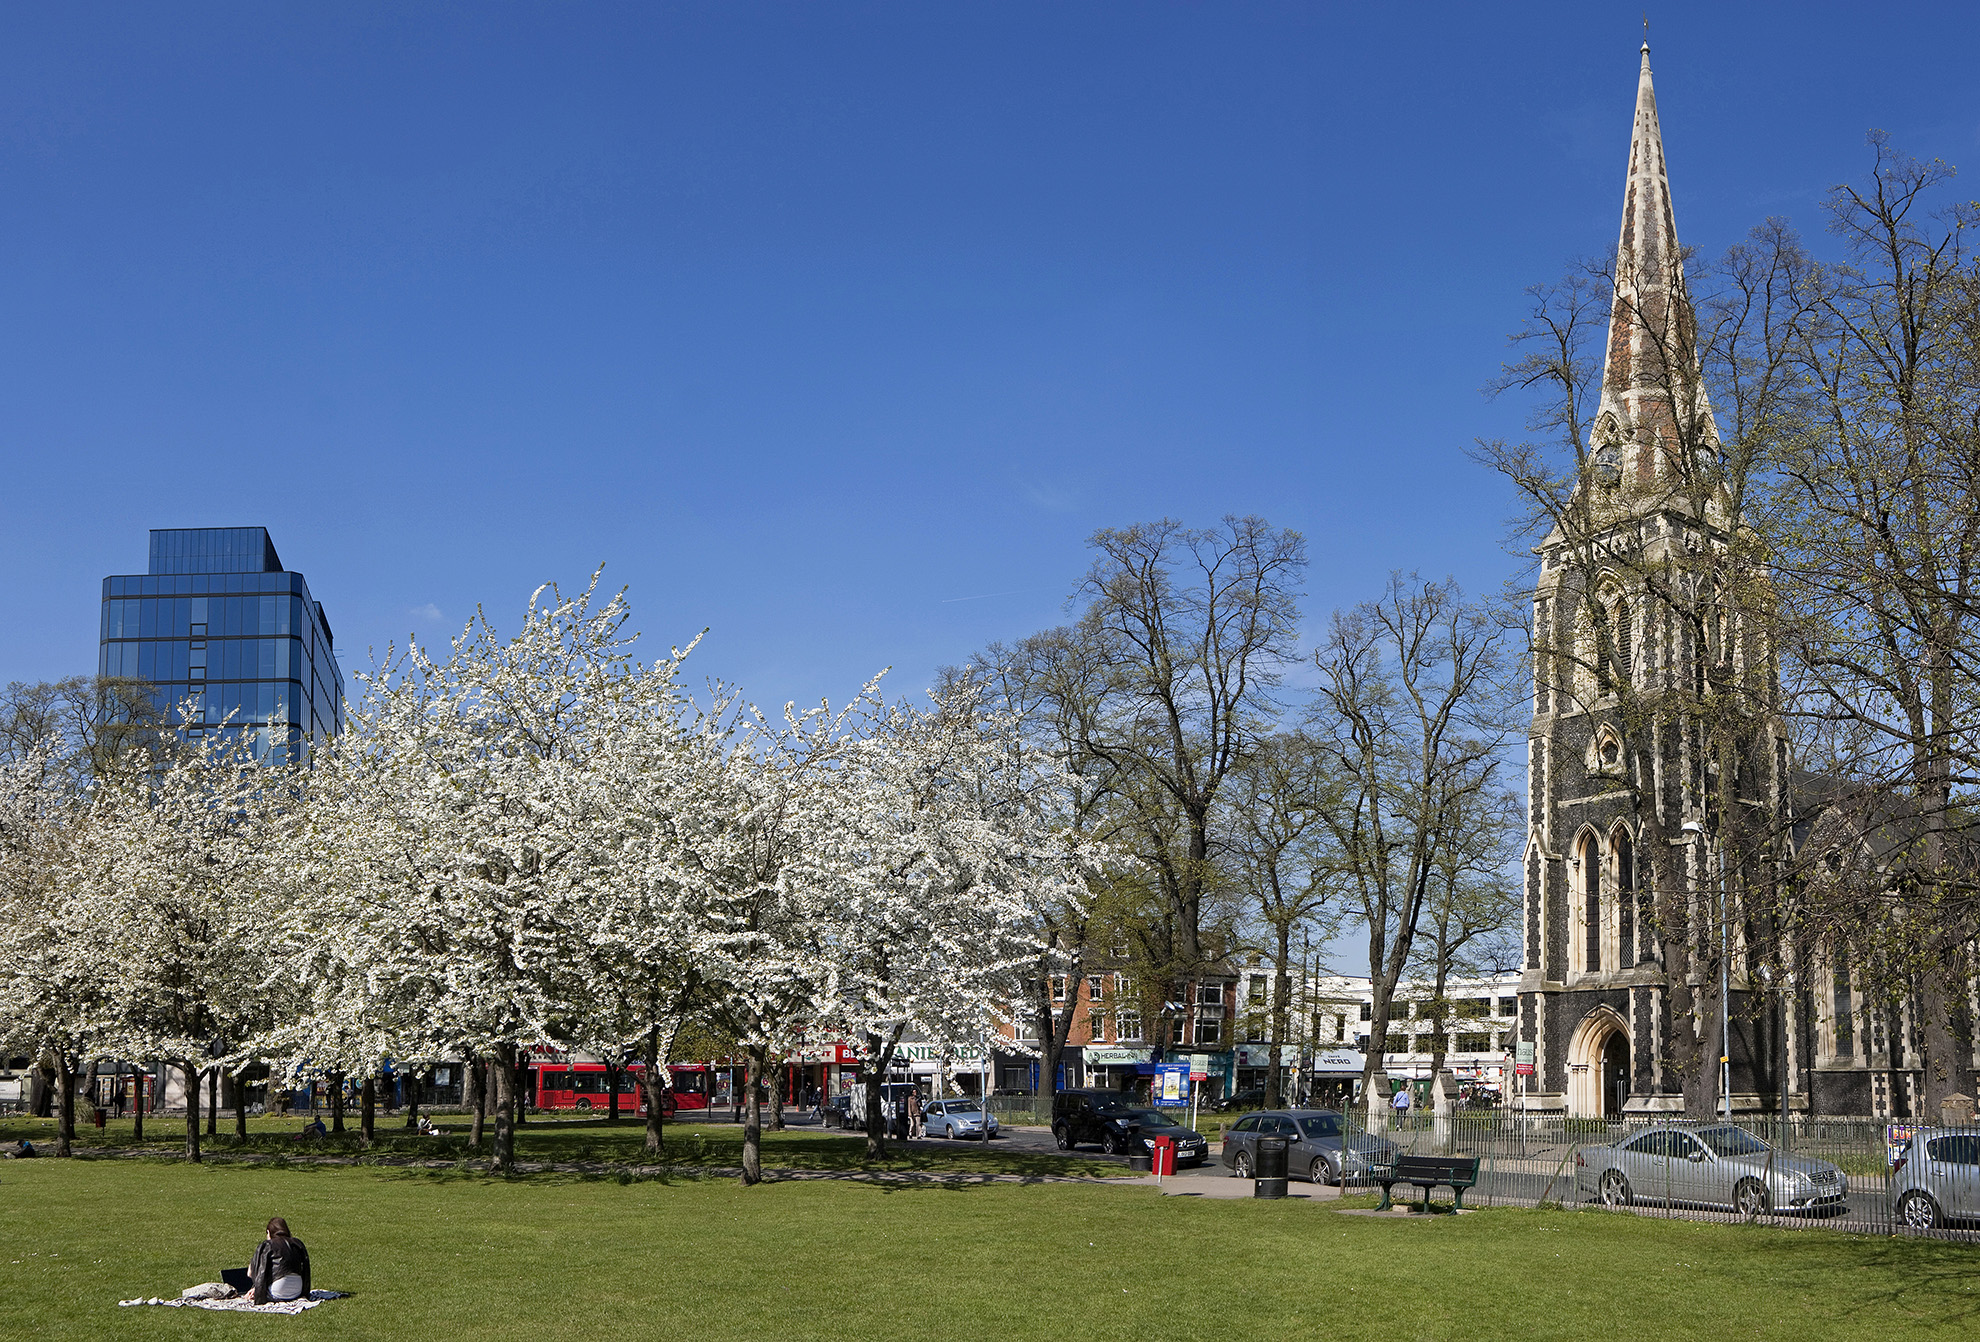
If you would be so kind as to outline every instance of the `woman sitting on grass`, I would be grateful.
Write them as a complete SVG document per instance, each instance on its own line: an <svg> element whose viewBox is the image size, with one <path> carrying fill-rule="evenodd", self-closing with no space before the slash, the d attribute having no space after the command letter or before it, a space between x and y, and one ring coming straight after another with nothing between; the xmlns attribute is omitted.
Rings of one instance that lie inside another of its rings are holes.
<svg viewBox="0 0 1980 1342"><path fill-rule="evenodd" d="M249 1269L254 1304L265 1304L271 1301L292 1301L308 1296L310 1289L310 1265L307 1251L302 1241L293 1237L284 1218L276 1217L268 1221L266 1239L256 1247Z"/></svg>

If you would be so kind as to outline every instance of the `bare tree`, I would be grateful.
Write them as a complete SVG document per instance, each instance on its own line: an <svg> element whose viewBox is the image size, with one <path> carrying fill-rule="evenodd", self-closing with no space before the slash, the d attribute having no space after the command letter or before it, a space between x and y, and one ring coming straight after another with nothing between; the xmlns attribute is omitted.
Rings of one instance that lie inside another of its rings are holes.
<svg viewBox="0 0 1980 1342"><path fill-rule="evenodd" d="M1268 1037L1272 1040L1272 1061L1266 1086L1266 1108L1280 1106L1285 1043L1292 1034L1294 938L1328 940L1342 923L1344 892L1325 843L1328 811L1340 803L1341 791L1322 748L1304 733L1278 733L1260 742L1233 776L1226 838L1228 879L1240 889L1249 905L1248 918L1258 931L1274 971L1269 1007Z"/></svg>
<svg viewBox="0 0 1980 1342"><path fill-rule="evenodd" d="M1500 612L1466 601L1454 582L1425 582L1397 575L1381 599L1335 614L1326 641L1314 654L1320 676L1312 729L1343 789L1339 803L1324 810L1332 853L1367 930L1372 1005L1363 1092L1376 1104L1373 1077L1384 1055L1395 992L1415 951L1416 939L1449 848L1464 832L1464 818L1494 791L1513 729L1509 685L1513 632Z"/></svg>
<svg viewBox="0 0 1980 1342"><path fill-rule="evenodd" d="M1798 378L1803 416L1768 477L1770 555L1783 603L1789 685L1808 763L1832 779L1821 842L1806 857L1794 912L1808 933L1870 998L1893 1010L1908 999L1914 1014L1926 1114L1946 1095L1972 1086L1970 992L1980 920L1973 803L1980 772L1980 432L1980 272L1967 235L1980 220L1980 206L1957 202L1931 210L1953 173L1947 164L1911 159L1872 133L1873 167L1867 182L1837 187L1827 200L1830 229L1846 251L1840 264L1809 269L1784 365ZM1894 1060L1906 1031L1892 1032Z"/></svg>

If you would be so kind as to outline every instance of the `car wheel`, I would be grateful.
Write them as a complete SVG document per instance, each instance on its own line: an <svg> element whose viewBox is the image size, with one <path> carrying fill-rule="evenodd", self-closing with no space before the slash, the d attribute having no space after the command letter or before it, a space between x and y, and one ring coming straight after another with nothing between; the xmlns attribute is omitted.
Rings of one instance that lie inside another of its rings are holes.
<svg viewBox="0 0 1980 1342"><path fill-rule="evenodd" d="M1613 1209L1618 1209L1630 1206L1633 1200L1632 1190L1626 1177L1618 1170L1610 1169L1601 1176L1599 1187L1600 1200L1604 1206Z"/></svg>
<svg viewBox="0 0 1980 1342"><path fill-rule="evenodd" d="M1324 1158L1316 1157L1311 1164L1310 1173L1310 1181L1317 1185L1332 1185L1335 1181L1331 1169Z"/></svg>
<svg viewBox="0 0 1980 1342"><path fill-rule="evenodd" d="M1907 1228L1922 1230L1935 1228L1943 1223L1940 1210L1931 1196L1919 1190L1911 1190L1904 1195L1898 1205L1899 1217Z"/></svg>
<svg viewBox="0 0 1980 1342"><path fill-rule="evenodd" d="M1075 1148L1071 1138L1070 1133L1065 1127L1058 1127L1053 1130L1057 1148L1062 1151L1069 1151Z"/></svg>
<svg viewBox="0 0 1980 1342"><path fill-rule="evenodd" d="M1744 1179L1735 1188L1735 1206L1741 1215L1750 1219L1767 1213L1770 1207L1770 1198L1766 1189L1758 1180Z"/></svg>
<svg viewBox="0 0 1980 1342"><path fill-rule="evenodd" d="M1252 1177L1252 1161L1248 1152L1241 1152L1236 1155L1233 1164L1233 1171L1235 1178L1246 1179Z"/></svg>
<svg viewBox="0 0 1980 1342"><path fill-rule="evenodd" d="M593 1106L589 1098L581 1098L576 1101L575 1107L581 1111L589 1111Z"/></svg>
<svg viewBox="0 0 1980 1342"><path fill-rule="evenodd" d="M1103 1136L1101 1143L1102 1152L1109 1155L1117 1155L1124 1154L1124 1144L1113 1134L1109 1133Z"/></svg>

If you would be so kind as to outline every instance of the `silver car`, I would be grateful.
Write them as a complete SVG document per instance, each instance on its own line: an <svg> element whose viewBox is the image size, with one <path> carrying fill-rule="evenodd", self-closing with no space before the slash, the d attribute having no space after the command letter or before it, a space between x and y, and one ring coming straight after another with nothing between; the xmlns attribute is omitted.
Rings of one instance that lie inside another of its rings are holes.
<svg viewBox="0 0 1980 1342"><path fill-rule="evenodd" d="M1980 1130L1936 1128L1919 1128L1896 1154L1891 1173L1890 1194L1899 1221L1911 1229L1926 1229L1945 1226L1952 1221L1980 1218Z"/></svg>
<svg viewBox="0 0 1980 1342"><path fill-rule="evenodd" d="M996 1138L999 1126L994 1114L985 1115L977 1100L952 1099L934 1101L925 1106L923 1113L924 1133L929 1137L979 1139Z"/></svg>
<svg viewBox="0 0 1980 1342"><path fill-rule="evenodd" d="M1664 1125L1637 1132L1615 1145L1582 1147L1576 1154L1578 1188L1614 1209L1639 1201L1730 1207L1749 1218L1776 1209L1842 1209L1848 1186L1841 1169L1829 1162L1779 1151L1740 1127L1722 1124L1703 1127Z"/></svg>
<svg viewBox="0 0 1980 1342"><path fill-rule="evenodd" d="M1394 1160L1395 1147L1383 1138L1362 1134L1345 1139L1342 1116L1338 1111L1291 1109L1247 1114L1225 1134L1220 1159L1238 1178L1251 1178L1256 1170L1256 1141L1263 1136L1278 1136L1287 1139L1288 1174L1323 1184L1339 1184L1344 1176L1351 1181L1366 1177L1371 1167ZM1344 1150L1344 1140L1352 1143Z"/></svg>

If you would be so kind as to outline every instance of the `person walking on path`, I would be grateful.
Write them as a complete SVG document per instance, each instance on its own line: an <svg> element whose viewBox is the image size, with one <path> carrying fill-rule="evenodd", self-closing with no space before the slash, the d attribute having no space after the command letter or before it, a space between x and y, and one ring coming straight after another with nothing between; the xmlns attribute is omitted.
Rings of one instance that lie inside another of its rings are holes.
<svg viewBox="0 0 1980 1342"><path fill-rule="evenodd" d="M923 1135L923 1113L918 1089L909 1090L907 1101L907 1113L908 1135L910 1139L920 1139Z"/></svg>
<svg viewBox="0 0 1980 1342"><path fill-rule="evenodd" d="M1392 1101L1392 1106L1397 1119L1406 1119L1409 1115L1411 1104L1409 1084L1405 1083L1397 1089Z"/></svg>

